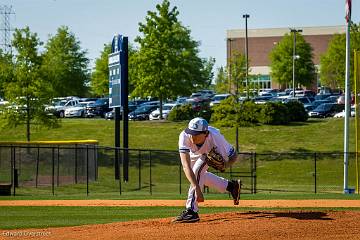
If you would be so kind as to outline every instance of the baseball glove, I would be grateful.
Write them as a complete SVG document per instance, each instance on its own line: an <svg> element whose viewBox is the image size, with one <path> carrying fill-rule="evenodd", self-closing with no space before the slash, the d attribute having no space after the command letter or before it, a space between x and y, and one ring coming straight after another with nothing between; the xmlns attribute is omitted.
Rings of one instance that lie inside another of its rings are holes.
<svg viewBox="0 0 360 240"><path fill-rule="evenodd" d="M210 152L206 155L205 160L208 166L212 167L217 170L221 172L224 172L225 170L225 161L221 154L218 153L215 149L216 148L212 148Z"/></svg>

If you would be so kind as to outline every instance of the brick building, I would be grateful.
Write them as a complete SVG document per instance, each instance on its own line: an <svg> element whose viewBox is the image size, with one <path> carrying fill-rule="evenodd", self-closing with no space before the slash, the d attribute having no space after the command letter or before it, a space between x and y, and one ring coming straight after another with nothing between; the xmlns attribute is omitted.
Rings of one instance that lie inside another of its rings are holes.
<svg viewBox="0 0 360 240"><path fill-rule="evenodd" d="M249 66L249 75L257 75L254 81L260 89L271 88L279 88L278 84L272 81L270 74L271 70L269 66L270 65L269 54L274 46L279 42L286 33L290 33L290 28L269 28L267 29L248 29L248 44ZM345 33L345 26L326 26L324 27L311 27L295 28L302 30L302 34L306 42L307 42L313 47L313 62L318 67L320 63L320 58L321 54L325 53L329 43L334 34L338 33L340 34ZM227 30L227 62L230 57L230 53L239 53L244 54L245 50L245 29ZM318 85L315 81L314 86Z"/></svg>

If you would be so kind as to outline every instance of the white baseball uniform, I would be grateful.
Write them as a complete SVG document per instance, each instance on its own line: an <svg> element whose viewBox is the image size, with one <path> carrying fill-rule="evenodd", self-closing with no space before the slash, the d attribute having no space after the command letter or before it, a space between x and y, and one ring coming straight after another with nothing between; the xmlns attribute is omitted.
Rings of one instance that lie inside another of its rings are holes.
<svg viewBox="0 0 360 240"><path fill-rule="evenodd" d="M228 143L218 129L209 126L208 129L209 133L205 141L201 146L197 146L197 145L191 142L190 137L191 135L184 132L183 130L180 134L179 139L179 153L189 153L190 155L192 169L195 175L201 189L203 189L204 185L215 188L220 192L225 192L228 184L227 180L212 173L207 172L208 166L205 161L205 156L213 148L215 148L217 152L221 154L226 162L231 157L237 154L236 153L235 149ZM189 208L196 212L198 211L198 206L195 195L195 187L190 186L188 194L188 198L186 204L186 208L189 209Z"/></svg>

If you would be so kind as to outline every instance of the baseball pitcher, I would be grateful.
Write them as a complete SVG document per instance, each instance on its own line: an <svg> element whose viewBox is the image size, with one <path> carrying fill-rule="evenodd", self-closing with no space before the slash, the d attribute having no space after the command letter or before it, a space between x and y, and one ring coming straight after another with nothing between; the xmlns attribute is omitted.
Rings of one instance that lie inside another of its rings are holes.
<svg viewBox="0 0 360 240"><path fill-rule="evenodd" d="M230 192L234 200L234 205L238 205L239 203L241 183L240 180L233 181L229 181L212 173L207 171L210 166L222 172L228 167L237 161L237 154L235 150L225 139L218 129L209 126L206 120L202 118L194 118L189 123L187 128L179 134L179 149L180 157L184 172L190 183L190 187L188 193L188 198L186 204L186 210L173 220L173 222L195 222L199 221L198 208L198 202L204 202L204 197L202 191L204 185L215 188L220 192Z"/></svg>

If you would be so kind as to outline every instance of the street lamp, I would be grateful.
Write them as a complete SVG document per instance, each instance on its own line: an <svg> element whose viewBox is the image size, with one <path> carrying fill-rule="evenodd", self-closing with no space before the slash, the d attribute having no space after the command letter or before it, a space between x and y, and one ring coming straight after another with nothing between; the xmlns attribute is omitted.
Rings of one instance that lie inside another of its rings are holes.
<svg viewBox="0 0 360 240"><path fill-rule="evenodd" d="M292 71L293 69L292 78L293 97L295 97L295 60L299 58L299 56L296 56L296 35L298 32L302 32L302 30L300 29L290 29L290 32L293 33L293 64Z"/></svg>
<svg viewBox="0 0 360 240"><path fill-rule="evenodd" d="M232 72L232 66L231 68L232 62L232 41L234 41L234 39L230 38L228 38L229 53L228 57L229 55L228 65L228 69L229 73L228 71L229 85L229 92L231 95L231 86L232 74L231 70Z"/></svg>
<svg viewBox="0 0 360 240"><path fill-rule="evenodd" d="M249 88L248 79L248 37L247 20L250 16L249 14L245 14L244 13L243 18L245 18L245 47L246 63L246 91L247 99L249 99L249 90L248 86Z"/></svg>

